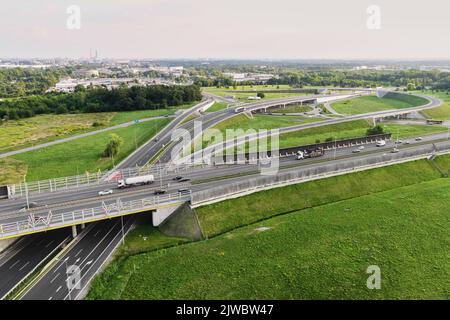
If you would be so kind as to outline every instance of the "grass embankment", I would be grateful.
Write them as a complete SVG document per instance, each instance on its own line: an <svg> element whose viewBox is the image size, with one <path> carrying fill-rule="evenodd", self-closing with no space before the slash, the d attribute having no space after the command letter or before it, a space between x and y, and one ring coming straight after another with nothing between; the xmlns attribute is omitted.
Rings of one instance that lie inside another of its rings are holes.
<svg viewBox="0 0 450 320"><path fill-rule="evenodd" d="M292 126L308 123L320 121L323 119L317 118L298 116L276 116L255 114L252 119L243 114L241 114L234 117L228 119L212 127L225 133L227 129L236 130L240 129L244 130L253 129L257 130L262 129L267 129L267 130Z"/></svg>
<svg viewBox="0 0 450 320"><path fill-rule="evenodd" d="M390 93L381 98L374 96L366 96L347 100L333 103L331 107L339 113L352 115L387 110L409 108L427 104L428 100L418 97L410 95L394 93Z"/></svg>
<svg viewBox="0 0 450 320"><path fill-rule="evenodd" d="M241 226L253 223L274 216L298 210L387 190L418 183L439 178L441 174L426 161L416 161L408 163L344 175L286 187L273 189L265 192L256 193L250 196L222 202L203 207L197 209L198 214L203 231L209 237L217 235Z"/></svg>
<svg viewBox="0 0 450 320"><path fill-rule="evenodd" d="M284 108L282 107L276 108L272 108L268 109L268 112L275 113L280 113L282 114L287 113L285 114L294 113L302 113L312 111L313 108L311 106L305 105L289 105Z"/></svg>
<svg viewBox="0 0 450 320"><path fill-rule="evenodd" d="M206 112L216 112L227 108L228 104L223 102L215 102L211 107L206 110Z"/></svg>
<svg viewBox="0 0 450 320"><path fill-rule="evenodd" d="M450 273L448 254L450 221L447 210L450 193L450 179L439 179L439 174L424 160L262 192L198 209L202 226L212 235L250 223L258 222L208 240L163 250L132 256L106 269L110 273L116 271L107 288L97 286L97 278L88 297L94 299L362 299L448 299L450 294L447 283ZM382 290L368 290L366 286L368 275L366 271L369 264L381 267ZM450 162L447 156L444 163Z"/></svg>
<svg viewBox="0 0 450 320"><path fill-rule="evenodd" d="M110 138L110 134L114 133L123 138L124 142L118 155L114 160L115 165L141 145L150 139L160 130L172 120L168 119L159 119L133 125L125 128L116 129L104 133L100 133L90 136L48 147L19 154L12 157L14 159L21 162L27 166L27 181L39 180L49 178L81 174L87 171L92 172L108 169L112 167L112 159L102 157L102 154ZM17 176L10 179L20 181L22 177ZM0 180L0 185L5 182Z"/></svg>
<svg viewBox="0 0 450 320"><path fill-rule="evenodd" d="M421 112L426 118L438 120L450 120L450 95L446 92L421 91L417 93L422 93L427 95L431 95L441 99L444 103L439 107L431 109L425 110Z"/></svg>

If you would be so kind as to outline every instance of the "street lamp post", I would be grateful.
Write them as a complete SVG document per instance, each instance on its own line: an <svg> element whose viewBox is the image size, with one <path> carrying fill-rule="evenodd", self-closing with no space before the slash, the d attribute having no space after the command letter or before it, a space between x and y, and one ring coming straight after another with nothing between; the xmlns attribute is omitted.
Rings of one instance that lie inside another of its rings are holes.
<svg viewBox="0 0 450 320"><path fill-rule="evenodd" d="M337 143L336 138L335 136L334 143L335 141L334 146L334 161L336 159L337 147Z"/></svg>
<svg viewBox="0 0 450 320"><path fill-rule="evenodd" d="M30 209L29 204L29 200L28 187L26 181L26 175L24 175L24 183L25 189L26 201L26 205L28 210Z"/></svg>
<svg viewBox="0 0 450 320"><path fill-rule="evenodd" d="M125 243L125 239L124 241L125 238L124 229L123 216L121 216L121 220L122 236L122 245L126 244Z"/></svg>

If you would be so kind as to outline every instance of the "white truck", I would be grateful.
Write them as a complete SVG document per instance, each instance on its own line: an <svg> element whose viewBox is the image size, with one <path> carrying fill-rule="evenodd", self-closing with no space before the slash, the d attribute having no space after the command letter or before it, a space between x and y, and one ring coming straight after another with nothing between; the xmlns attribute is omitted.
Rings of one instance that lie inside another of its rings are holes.
<svg viewBox="0 0 450 320"><path fill-rule="evenodd" d="M118 188L122 189L125 188L133 186L140 185L150 184L154 182L154 176L152 175L143 175L145 176L140 176L134 177L118 180Z"/></svg>
<svg viewBox="0 0 450 320"><path fill-rule="evenodd" d="M325 153L323 149L324 148L315 148L317 149L307 150L300 150L298 151L296 156L297 160L300 160L308 158L314 158L323 156Z"/></svg>
<svg viewBox="0 0 450 320"><path fill-rule="evenodd" d="M377 147L381 147L386 145L386 141L384 140L380 140L382 141L378 141L376 145Z"/></svg>

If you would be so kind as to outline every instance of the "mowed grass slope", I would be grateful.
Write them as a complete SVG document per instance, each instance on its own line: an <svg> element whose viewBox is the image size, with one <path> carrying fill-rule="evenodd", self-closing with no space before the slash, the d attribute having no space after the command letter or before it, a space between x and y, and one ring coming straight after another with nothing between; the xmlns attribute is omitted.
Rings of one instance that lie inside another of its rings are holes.
<svg viewBox="0 0 450 320"><path fill-rule="evenodd" d="M448 298L448 287L441 281L448 277L449 263L445 249L449 245L448 229L450 222L445 210L450 194L449 181L443 179L428 161L423 160L270 190L196 209L202 226L210 240L133 256L115 260L93 283L88 299L286 299L437 298ZM370 291L365 286L367 278L366 268L374 263L382 268L382 291ZM448 170L450 166L450 156L438 157L439 164Z"/></svg>
<svg viewBox="0 0 450 320"><path fill-rule="evenodd" d="M209 237L215 236L242 226L275 216L307 208L387 190L414 184L439 178L440 174L429 162L422 160L370 170L303 183L256 193L251 195L221 202L196 209L204 233Z"/></svg>
<svg viewBox="0 0 450 320"><path fill-rule="evenodd" d="M352 115L387 110L409 108L427 104L428 100L416 96L394 93L390 93L382 98L379 98L375 96L366 96L347 100L333 103L332 106L338 113Z"/></svg>
<svg viewBox="0 0 450 320"><path fill-rule="evenodd" d="M422 93L429 95L432 95L441 99L444 103L439 107L422 111L421 113L426 117L431 119L440 120L450 120L450 94L446 92L438 92L426 91ZM423 92L418 92L421 93Z"/></svg>
<svg viewBox="0 0 450 320"><path fill-rule="evenodd" d="M93 289L87 298L93 299L449 299L450 260L448 255L450 220L448 213L448 200L450 196L450 179L439 179L432 181L294 212L245 227L209 240L130 257L121 265L107 289L102 291ZM366 270L371 264L381 268L381 290L369 290L366 285L368 276Z"/></svg>
<svg viewBox="0 0 450 320"><path fill-rule="evenodd" d="M118 163L142 144L146 142L172 120L169 119L159 119L133 125L125 128L116 129L105 133L101 133L56 145L16 155L11 158L22 162L28 167L27 174L27 181L39 180L49 178L82 174L87 171L91 172L95 172L99 170L105 170L112 167L112 159L108 158L103 158L102 154L110 138L110 134L114 133L120 136L125 141L118 156L114 160L114 164Z"/></svg>

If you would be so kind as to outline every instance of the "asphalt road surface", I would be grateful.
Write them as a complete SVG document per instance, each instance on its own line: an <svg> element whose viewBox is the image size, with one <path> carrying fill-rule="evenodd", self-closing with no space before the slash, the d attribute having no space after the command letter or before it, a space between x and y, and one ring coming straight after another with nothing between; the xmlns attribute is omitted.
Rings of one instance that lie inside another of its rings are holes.
<svg viewBox="0 0 450 320"><path fill-rule="evenodd" d="M24 237L18 240L1 255L0 260L0 298L4 297L11 290L37 266L43 260L51 253L65 242L71 237L71 230L66 228L43 233L36 234Z"/></svg>
<svg viewBox="0 0 450 320"><path fill-rule="evenodd" d="M79 299L79 296L85 292L90 281L122 240L122 222L120 218L116 218L95 223L84 233L80 235L77 243L69 251L62 255L59 259L37 283L27 292L22 297L23 300L72 300ZM123 217L123 233L126 234L130 229L137 217L131 216Z"/></svg>

